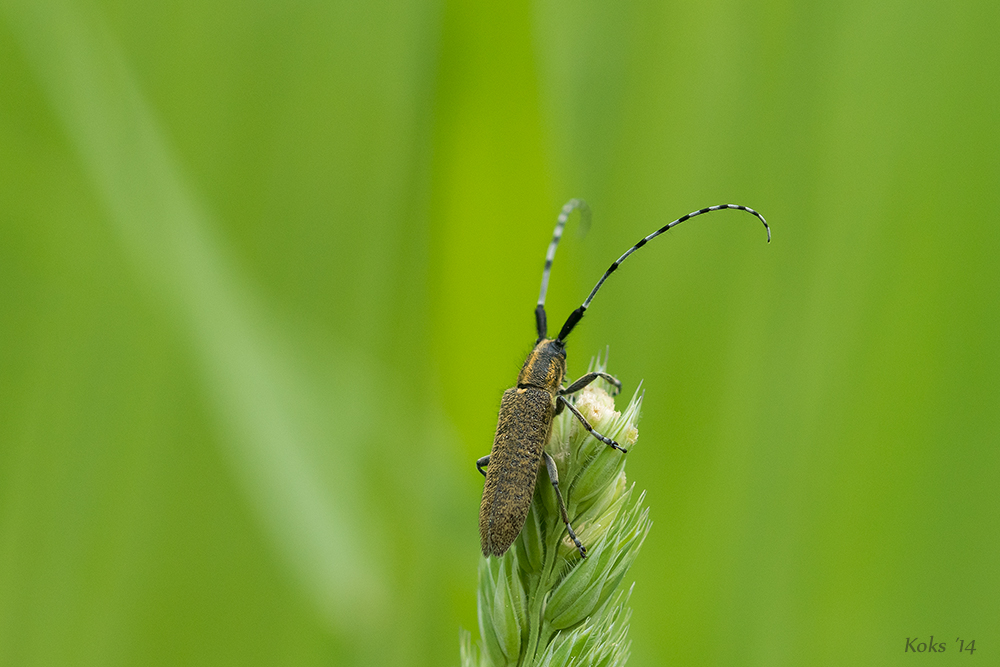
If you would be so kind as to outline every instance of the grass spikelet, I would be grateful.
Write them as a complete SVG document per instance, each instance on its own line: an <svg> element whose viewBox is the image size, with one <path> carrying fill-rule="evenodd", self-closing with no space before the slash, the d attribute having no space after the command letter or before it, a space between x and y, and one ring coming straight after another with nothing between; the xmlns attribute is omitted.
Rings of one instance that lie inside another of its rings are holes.
<svg viewBox="0 0 1000 667"><path fill-rule="evenodd" d="M641 388L636 390L624 411L616 411L609 385L599 379L570 398L598 431L620 442L631 453L623 455L590 436L568 409L556 417L547 450L556 463L572 526L589 551L583 560L570 540L558 513L556 497L543 466L524 528L505 556L481 559L477 592L480 644L475 646L469 633L463 631L460 638L462 667L536 666L555 667L586 665L609 667L623 666L629 657L628 624L631 612L627 604L632 590L623 588L625 578L651 526L643 494L634 494L634 487L628 484L624 468L638 441L637 423L642 401ZM606 370L599 357L589 370Z"/></svg>

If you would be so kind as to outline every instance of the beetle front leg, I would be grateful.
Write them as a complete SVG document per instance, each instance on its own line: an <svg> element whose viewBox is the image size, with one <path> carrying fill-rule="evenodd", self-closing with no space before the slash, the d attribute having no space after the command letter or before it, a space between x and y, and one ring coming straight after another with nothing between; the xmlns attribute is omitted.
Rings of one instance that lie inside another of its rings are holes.
<svg viewBox="0 0 1000 667"><path fill-rule="evenodd" d="M566 395L574 393L581 390L600 377L615 387L611 395L617 395L621 388L621 382L616 378L604 372L591 372L579 378L569 386L559 391L558 395Z"/></svg>

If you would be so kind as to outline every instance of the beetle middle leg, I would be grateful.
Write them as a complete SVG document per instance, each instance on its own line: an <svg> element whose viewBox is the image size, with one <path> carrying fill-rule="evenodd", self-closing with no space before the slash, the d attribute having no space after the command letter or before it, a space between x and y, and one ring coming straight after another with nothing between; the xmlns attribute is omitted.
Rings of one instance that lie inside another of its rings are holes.
<svg viewBox="0 0 1000 667"><path fill-rule="evenodd" d="M603 379L615 387L611 395L617 395L621 388L621 382L616 378L604 372L591 372L579 378L567 387L559 390L558 395L566 395L575 393L581 390L599 378Z"/></svg>
<svg viewBox="0 0 1000 667"><path fill-rule="evenodd" d="M577 537L570 524L568 514L564 500L559 487L557 468L554 461L550 455L543 450L542 454L547 470L549 477L555 491L557 498L562 520L566 526L569 535L575 545L583 558L586 558L586 550L582 543Z"/></svg>
<svg viewBox="0 0 1000 667"><path fill-rule="evenodd" d="M489 464L490 455L487 455L480 458L476 461L476 466L479 472L486 478L487 473L482 469Z"/></svg>
<svg viewBox="0 0 1000 667"><path fill-rule="evenodd" d="M597 432L582 414L576 409L574 405L561 395L557 397L561 406L564 406L570 410L582 424L592 436L609 446L622 452L627 454L627 450L615 441Z"/></svg>

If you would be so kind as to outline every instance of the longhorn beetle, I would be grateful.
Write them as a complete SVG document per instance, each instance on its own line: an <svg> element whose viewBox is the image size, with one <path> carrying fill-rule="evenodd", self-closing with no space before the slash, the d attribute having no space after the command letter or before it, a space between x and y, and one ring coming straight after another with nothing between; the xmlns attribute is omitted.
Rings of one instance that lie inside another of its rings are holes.
<svg viewBox="0 0 1000 667"><path fill-rule="evenodd" d="M613 440L597 432L566 397L582 389L600 377L620 390L621 382L604 372L590 372L563 388L566 365L565 340L579 322L606 279L634 252L656 237L687 220L714 211L729 209L742 210L755 216L763 223L770 243L770 230L763 216L749 207L727 204L700 209L671 222L640 240L613 263L602 276L581 306L572 312L555 339L548 339L544 305L552 263L567 220L572 211L579 208L583 216L590 212L583 200L572 199L562 208L546 256L538 302L535 313L538 339L519 373L516 386L503 393L495 438L490 454L477 460L476 467L486 478L481 504L479 522L482 552L486 556L504 554L519 534L524 524L533 495L540 464L543 460L556 494L562 519L569 535L583 558L587 550L573 531L559 485L555 462L545 449L551 434L553 418L568 408L592 436L624 454L626 450Z"/></svg>

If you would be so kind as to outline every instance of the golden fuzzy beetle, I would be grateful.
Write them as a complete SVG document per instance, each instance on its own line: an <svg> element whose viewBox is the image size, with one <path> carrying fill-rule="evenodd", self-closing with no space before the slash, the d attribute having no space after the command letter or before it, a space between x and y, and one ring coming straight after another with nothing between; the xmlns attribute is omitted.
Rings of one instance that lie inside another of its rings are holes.
<svg viewBox="0 0 1000 667"><path fill-rule="evenodd" d="M566 387L562 387L566 372L565 340L583 316L601 286L626 258L649 241L688 219L717 210L734 209L751 213L763 223L770 243L770 230L765 219L757 211L741 205L727 204L700 209L671 222L640 240L613 263L600 279L581 306L572 312L555 339L547 339L547 325L544 305L552 263L568 217L577 207L585 217L590 211L583 200L572 199L564 206L559 216L546 256L539 298L535 311L538 339L519 373L516 386L503 393L492 453L477 460L476 467L486 478L480 509L479 526L483 554L499 556L505 553L522 529L530 506L540 466L543 460L557 497L562 520L582 557L586 557L586 549L574 533L559 486L556 464L545 450L551 434L553 418L568 408L592 436L622 452L627 452L617 442L595 431L583 415L565 397L582 389L600 377L620 389L620 381L603 372L588 373Z"/></svg>

